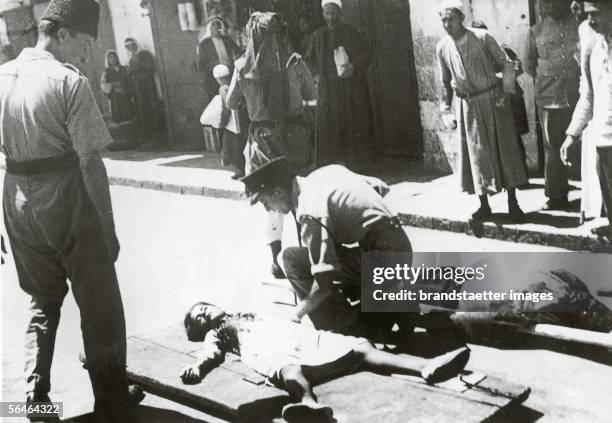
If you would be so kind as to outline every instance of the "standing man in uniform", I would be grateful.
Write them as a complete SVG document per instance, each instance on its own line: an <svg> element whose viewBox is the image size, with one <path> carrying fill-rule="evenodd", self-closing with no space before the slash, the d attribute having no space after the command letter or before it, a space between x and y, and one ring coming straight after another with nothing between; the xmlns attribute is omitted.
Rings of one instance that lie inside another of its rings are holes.
<svg viewBox="0 0 612 423"><path fill-rule="evenodd" d="M612 211L612 0L602 0L598 2L585 2L585 12L588 16L589 25L596 33L589 44L581 47L581 61L582 71L580 93L580 97L570 124L566 131L567 137L561 148L561 159L565 165L571 165L568 159L568 153L578 140L585 127L589 124L589 141L596 145L597 162L596 166L602 193L602 198L608 217L608 225L593 229L593 233L601 237L612 239L612 226L610 222ZM603 294L612 295L612 291L604 289Z"/></svg>
<svg viewBox="0 0 612 423"><path fill-rule="evenodd" d="M49 402L50 372L61 306L68 291L67 278L71 283L73 294L80 311L81 325L88 370L95 399L94 413L104 422L129 422L130 418L126 372L126 341L124 312L114 265L119 252L119 244L115 232L107 174L98 152L112 141L97 106L88 81L76 68L63 62L75 64L84 63L97 34L100 5L94 0L52 0L40 20L38 44L33 48L25 48L15 60L0 66L0 140L6 159L3 205L5 222L21 288L30 296L30 319L26 334L25 355L26 401L31 402Z"/></svg>
<svg viewBox="0 0 612 423"><path fill-rule="evenodd" d="M285 248L279 255L286 275L300 300L292 320L298 322L307 314L319 330L330 320L335 323L343 318L335 312L347 311L346 303L331 295L334 291L334 285L340 283L349 288L361 288L361 256L363 252L388 252L407 253L411 261L412 251L410 242L402 227L398 216L387 204L383 197L389 190L388 186L379 179L356 174L341 165L330 165L315 170L306 177L295 176L288 165L286 159L281 157L273 160L257 169L242 179L252 205L260 201L267 210L273 210L282 214L294 213L302 246ZM351 244L358 244L358 247L346 247Z"/></svg>
<svg viewBox="0 0 612 423"><path fill-rule="evenodd" d="M559 151L565 137L565 132L570 122L577 101L580 75L580 68L574 59L574 52L579 42L578 29L579 23L570 12L570 0L547 0L544 4L546 17L531 29L528 37L524 65L525 72L535 78L536 100L539 115L543 130L545 161L545 194L548 199L544 209L548 210L565 209L568 205L568 194L569 188L567 172L560 158Z"/></svg>

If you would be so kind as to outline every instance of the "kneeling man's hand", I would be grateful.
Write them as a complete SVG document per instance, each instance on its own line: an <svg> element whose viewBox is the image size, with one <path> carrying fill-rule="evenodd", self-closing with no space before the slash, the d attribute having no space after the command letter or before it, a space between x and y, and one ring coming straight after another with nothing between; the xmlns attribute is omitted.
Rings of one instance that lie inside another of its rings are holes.
<svg viewBox="0 0 612 423"><path fill-rule="evenodd" d="M200 367L197 365L186 366L183 371L181 377L183 383L188 384L195 384L200 382L203 378L201 372Z"/></svg>

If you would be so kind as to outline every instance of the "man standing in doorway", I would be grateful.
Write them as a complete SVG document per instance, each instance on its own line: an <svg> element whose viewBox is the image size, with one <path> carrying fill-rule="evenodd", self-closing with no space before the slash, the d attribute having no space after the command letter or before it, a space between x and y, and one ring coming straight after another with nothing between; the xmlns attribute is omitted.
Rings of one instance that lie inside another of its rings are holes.
<svg viewBox="0 0 612 423"><path fill-rule="evenodd" d="M580 97L570 124L566 131L567 137L561 148L561 159L564 164L571 165L568 159L568 152L578 140L583 130L589 122L589 142L596 144L597 162L596 166L601 188L603 202L605 206L608 218L608 225L593 229L593 233L601 237L612 239L612 226L610 222L610 216L612 212L612 38L612 0L602 0L598 2L585 2L585 12L588 16L589 25L596 32L590 44L581 48L581 61L582 71L580 93Z"/></svg>
<svg viewBox="0 0 612 423"><path fill-rule="evenodd" d="M374 145L371 106L367 77L370 56L366 42L358 30L347 24L340 22L342 0L322 0L322 7L326 25L313 32L305 58L318 82L318 96L316 124L317 149L316 154L317 166L338 162L348 163L355 159L367 157L370 161Z"/></svg>
<svg viewBox="0 0 612 423"><path fill-rule="evenodd" d="M0 139L6 159L6 172L3 204L5 223L21 287L31 298L25 353L26 401L30 403L49 402L50 371L61 306L68 291L67 278L71 281L72 291L80 311L81 325L88 370L95 399L95 415L103 422L130 422L126 370L126 341L124 312L114 265L119 252L119 244L116 236L106 170L98 152L112 141L97 106L88 81L74 66L65 63L80 64L86 60L97 33L100 5L94 0L52 0L39 22L37 47L24 49L17 59L0 66Z"/></svg>
<svg viewBox="0 0 612 423"><path fill-rule="evenodd" d="M574 53L579 42L578 29L579 23L571 13L569 0L547 0L544 5L545 18L530 29L524 63L525 72L535 78L536 101L543 130L545 161L545 194L548 200L544 208L548 210L563 209L567 207L569 186L567 172L559 156L559 150L564 138L564 134L570 122L578 97L580 69L574 58Z"/></svg>
<svg viewBox="0 0 612 423"><path fill-rule="evenodd" d="M514 66L504 51L487 31L465 27L461 0L448 0L443 2L439 13L447 35L437 45L436 49L443 88L441 110L449 127L457 127L459 146L459 174L462 190L470 194L478 194L481 206L472 214L472 220L480 222L488 220L493 216L488 200L488 195L498 193L504 188L508 191L508 211L512 220L519 222L524 220L524 214L519 206L516 196L516 188L526 184L528 180L521 152L520 140L515 125L511 107L511 94L515 91ZM456 115L450 114L454 95ZM503 85L496 72L504 72Z"/></svg>

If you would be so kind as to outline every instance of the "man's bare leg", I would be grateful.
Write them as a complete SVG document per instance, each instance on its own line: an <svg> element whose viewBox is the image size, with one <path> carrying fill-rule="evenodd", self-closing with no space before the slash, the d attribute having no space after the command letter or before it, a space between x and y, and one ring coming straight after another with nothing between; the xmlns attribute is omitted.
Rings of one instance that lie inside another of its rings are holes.
<svg viewBox="0 0 612 423"><path fill-rule="evenodd" d="M469 350L465 347L430 359L426 359L406 354L392 354L378 349L369 343L364 343L354 350L363 356L363 363L365 367L372 371L387 374L398 374L419 375L429 383L435 383L449 378L454 376L463 370L469 359Z"/></svg>

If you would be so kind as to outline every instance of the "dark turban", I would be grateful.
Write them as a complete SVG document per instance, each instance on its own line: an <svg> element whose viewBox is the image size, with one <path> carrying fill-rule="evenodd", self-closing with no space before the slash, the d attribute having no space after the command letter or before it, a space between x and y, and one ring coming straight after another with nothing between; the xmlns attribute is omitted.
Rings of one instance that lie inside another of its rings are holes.
<svg viewBox="0 0 612 423"><path fill-rule="evenodd" d="M46 10L40 20L50 21L69 29L91 35L97 39L100 7L96 0L51 0Z"/></svg>

